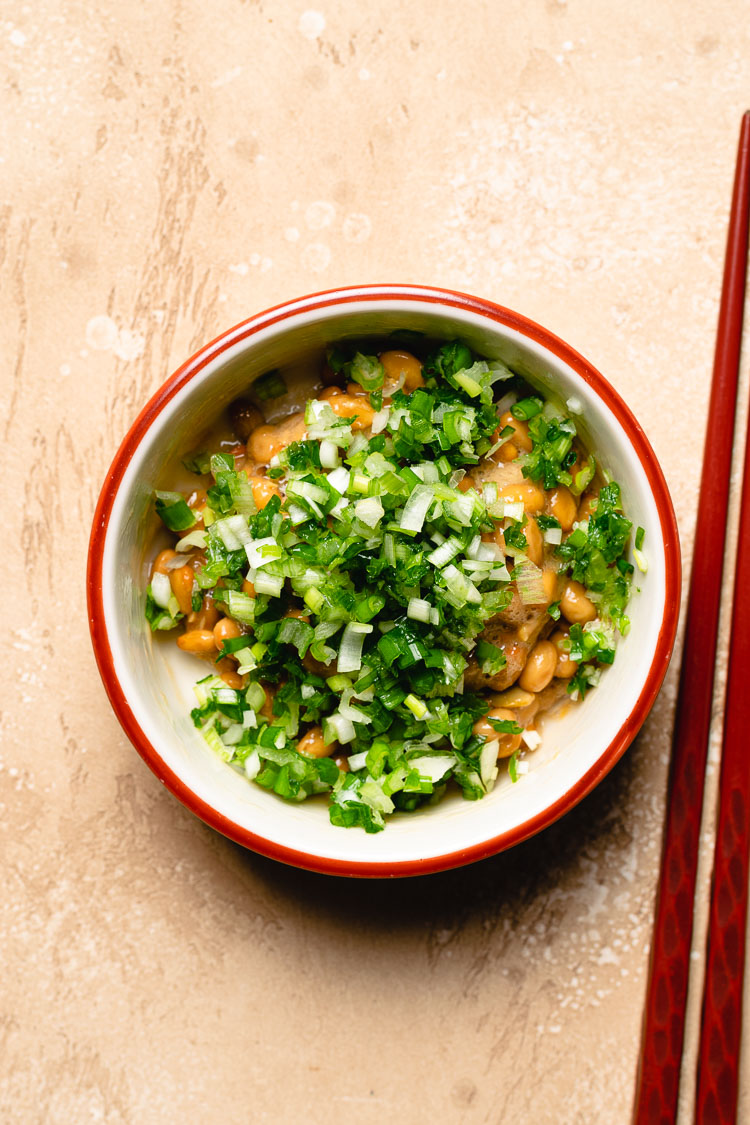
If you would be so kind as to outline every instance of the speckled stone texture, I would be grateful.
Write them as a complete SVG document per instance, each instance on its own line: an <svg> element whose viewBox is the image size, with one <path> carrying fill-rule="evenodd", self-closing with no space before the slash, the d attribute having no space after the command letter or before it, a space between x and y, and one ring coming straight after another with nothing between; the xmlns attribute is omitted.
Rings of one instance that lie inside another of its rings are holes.
<svg viewBox="0 0 750 1125"><path fill-rule="evenodd" d="M743 0L689 6L679 2L379 0L362 4L168 0L156 5L42 0L0 7L2 94L0 215L3 503L6 598L0 829L3 857L0 1118L9 1123L136 1125L355 1122L623 1125L633 1098L677 665L643 731L623 761L584 804L536 840L471 869L404 883L358 884L296 872L244 852L207 829L166 793L125 740L108 706L91 654L83 602L86 544L96 496L117 443L149 393L196 347L252 312L310 290L365 281L411 281L469 290L518 309L566 338L606 374L643 422L668 477L689 559L736 134L750 89L750 25ZM708 873L703 864L681 1116L690 1121ZM747 1077L741 1089L741 1120L750 1119ZM716 753L712 753L708 796L715 792Z"/></svg>

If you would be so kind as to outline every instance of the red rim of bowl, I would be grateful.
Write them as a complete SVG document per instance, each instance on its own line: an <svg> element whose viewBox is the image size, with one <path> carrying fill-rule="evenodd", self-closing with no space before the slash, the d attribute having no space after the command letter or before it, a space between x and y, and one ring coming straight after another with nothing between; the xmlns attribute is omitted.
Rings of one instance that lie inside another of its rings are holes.
<svg viewBox="0 0 750 1125"><path fill-rule="evenodd" d="M89 546L87 573L88 615L93 648L104 687L121 726L144 761L173 794L205 823L239 844L275 860L312 871L343 876L376 877L409 876L439 872L484 859L525 840L553 823L582 800L609 772L633 740L652 707L667 671L677 629L681 584L680 546L675 516L666 483L648 439L628 407L604 377L564 341L526 317L494 303L459 292L424 286L381 285L328 290L270 308L229 329L188 359L154 394L133 423L115 456L98 499ZM108 638L103 606L102 569L105 541L114 500L124 474L143 436L171 398L224 350L274 323L314 310L372 300L393 300L437 304L473 312L516 331L552 352L589 384L613 413L626 432L648 480L658 511L665 548L665 600L659 639L643 688L627 720L596 762L564 795L537 815L510 830L468 848L421 860L386 862L363 862L323 857L290 848L256 834L224 816L194 793L165 763L138 724L119 683Z"/></svg>

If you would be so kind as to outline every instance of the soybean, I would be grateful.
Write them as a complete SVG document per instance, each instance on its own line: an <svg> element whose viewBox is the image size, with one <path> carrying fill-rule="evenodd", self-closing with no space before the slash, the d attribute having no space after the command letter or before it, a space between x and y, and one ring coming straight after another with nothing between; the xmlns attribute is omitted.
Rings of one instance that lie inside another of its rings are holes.
<svg viewBox="0 0 750 1125"><path fill-rule="evenodd" d="M206 630L197 629L188 631L177 637L177 645L183 651L197 655L205 655L216 652L217 648L213 630Z"/></svg>
<svg viewBox="0 0 750 1125"><path fill-rule="evenodd" d="M595 619L597 615L596 607L587 596L581 583L570 579L566 585L560 601L561 614L572 624L582 624Z"/></svg>
<svg viewBox="0 0 750 1125"><path fill-rule="evenodd" d="M538 693L548 686L554 675L558 657L558 652L555 646L550 641L544 640L537 643L531 652L518 682L523 690L533 693Z"/></svg>

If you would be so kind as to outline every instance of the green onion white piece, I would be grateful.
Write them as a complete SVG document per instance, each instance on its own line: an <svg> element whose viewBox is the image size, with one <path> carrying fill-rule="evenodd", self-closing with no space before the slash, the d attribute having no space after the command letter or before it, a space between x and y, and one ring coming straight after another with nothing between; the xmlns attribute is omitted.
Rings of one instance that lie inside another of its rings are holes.
<svg viewBox="0 0 750 1125"><path fill-rule="evenodd" d="M150 586L152 598L157 605L164 609L168 609L172 595L172 589L170 580L168 575L160 572L155 572L152 577Z"/></svg>
<svg viewBox="0 0 750 1125"><path fill-rule="evenodd" d="M339 650L337 665L339 673L357 671L361 668L362 660L362 650L365 637L372 632L374 627L370 624L350 622L345 627Z"/></svg>

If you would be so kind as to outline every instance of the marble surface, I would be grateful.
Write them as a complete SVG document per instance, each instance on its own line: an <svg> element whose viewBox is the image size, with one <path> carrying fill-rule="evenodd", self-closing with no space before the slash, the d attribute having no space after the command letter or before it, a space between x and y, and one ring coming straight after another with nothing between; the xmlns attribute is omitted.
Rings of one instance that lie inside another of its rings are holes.
<svg viewBox="0 0 750 1125"><path fill-rule="evenodd" d="M159 785L120 732L98 679L87 632L83 590L87 538L96 495L117 444L146 397L195 348L229 325L273 303L317 289L366 281L412 281L465 289L517 308L566 338L607 375L644 423L670 482L689 561L736 134L750 87L750 26L743 0L699 4L567 0L322 2L314 8L279 0L167 0L159 5L42 0L0 8L2 99L0 237L4 509L11 598L3 645L11 667L1 699L0 823L5 889L0 902L4 986L0 1000L0 1117L7 1122L161 1125L166 1122L425 1122L581 1125L627 1123L633 1095L676 681L675 666L644 730L622 762L585 803L537 839L472 869L396 884L353 883L297 872L243 851L201 825ZM690 1120L707 870L702 867L682 1120Z"/></svg>

